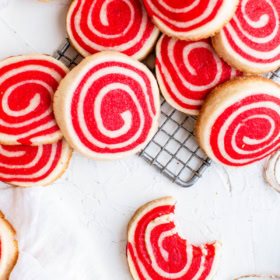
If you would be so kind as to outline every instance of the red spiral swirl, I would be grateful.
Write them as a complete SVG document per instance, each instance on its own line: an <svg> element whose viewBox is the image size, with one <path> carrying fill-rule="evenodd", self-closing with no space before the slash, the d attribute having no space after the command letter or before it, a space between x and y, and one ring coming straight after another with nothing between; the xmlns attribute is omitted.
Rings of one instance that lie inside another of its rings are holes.
<svg viewBox="0 0 280 280"><path fill-rule="evenodd" d="M218 49L223 46L224 57L234 66L249 72L256 73L263 73L271 71L278 68L280 65L280 6L278 0L241 0L240 4L232 20L224 28L221 33L214 38L214 42L217 46Z"/></svg>
<svg viewBox="0 0 280 280"><path fill-rule="evenodd" d="M207 101L203 108L203 113L199 116L197 134L200 144L205 151L213 160L226 165L237 166L241 166L249 164L259 160L267 156L280 147L280 88L275 82L258 77L245 78L247 79L234 81L219 87L215 92Z"/></svg>
<svg viewBox="0 0 280 280"><path fill-rule="evenodd" d="M158 30L151 22L141 0L75 0L70 7L67 18L67 30L71 41L74 46L84 57L94 53L107 50L114 51L118 51L138 59L143 59L151 49L155 42L159 34Z"/></svg>
<svg viewBox="0 0 280 280"><path fill-rule="evenodd" d="M232 78L243 74L231 67L218 57L211 45L210 40L192 41L184 41L170 38L163 35L157 44L156 57L157 55L156 68L156 72L161 91L165 98L172 106L185 113L193 115L198 115L200 109L207 95L218 85Z"/></svg>
<svg viewBox="0 0 280 280"><path fill-rule="evenodd" d="M128 235L127 258L130 271L134 279L147 280L165 280L169 279L180 280L187 280L196 279L203 280L207 279L209 280L213 278L216 272L219 260L220 243L209 244L199 247L192 245L186 240L182 239L177 232L174 222L174 213L176 201L171 197L166 197L149 203L140 208L132 219L128 227Z"/></svg>
<svg viewBox="0 0 280 280"><path fill-rule="evenodd" d="M155 78L145 65L125 55L114 52L103 52L87 58L65 77L55 96L54 108L58 123L64 135L72 146L86 156L96 159L116 159L136 153L146 144L156 131L158 125L159 109L159 93L157 84Z"/></svg>
<svg viewBox="0 0 280 280"><path fill-rule="evenodd" d="M19 144L34 145L44 144L57 142L62 136L55 121L52 109L52 101L53 95L57 88L61 80L66 74L68 70L62 63L51 57L35 54L37 55L29 55L13 57L4 60L0 62L0 121L0 143L4 144L13 145Z"/></svg>
<svg viewBox="0 0 280 280"><path fill-rule="evenodd" d="M221 29L232 16L238 1L234 0L195 0L185 1L163 0L144 0L144 3L150 16L162 32L173 37L192 40L196 40L206 38L212 35Z"/></svg>
<svg viewBox="0 0 280 280"><path fill-rule="evenodd" d="M0 180L10 184L22 187L28 187L38 185L45 185L49 184L58 178L64 172L68 165L72 152L71 148L65 140L61 140L54 144L49 144L37 146L32 146L18 145L12 146L0 145Z"/></svg>

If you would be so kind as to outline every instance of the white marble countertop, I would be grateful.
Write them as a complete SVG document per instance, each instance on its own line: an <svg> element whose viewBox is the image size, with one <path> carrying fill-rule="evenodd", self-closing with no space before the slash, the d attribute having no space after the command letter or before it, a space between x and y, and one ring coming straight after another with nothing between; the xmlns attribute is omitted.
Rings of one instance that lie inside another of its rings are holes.
<svg viewBox="0 0 280 280"><path fill-rule="evenodd" d="M177 219L184 236L194 243L199 244L208 241L219 240L223 241L223 250L220 268L215 280L229 280L241 274L256 273L280 273L280 194L273 190L264 182L263 175L265 160L248 167L236 169L212 165L204 174L203 178L192 188L184 189L172 183L160 174L156 169L151 167L142 159L136 156L117 162L96 162L85 158L75 152L68 171L53 186L45 189L46 193L51 192L68 206L74 212L78 215L81 224L85 226L96 243L96 253L98 257L98 267L101 276L97 279L116 279L125 280L131 279L127 269L125 256L126 236L126 226L131 216L138 207L153 199L168 195L174 195L177 199ZM20 54L34 52L52 54L63 42L66 35L64 24L68 0L57 0L47 3L30 0L8 0L9 4L5 9L0 10L0 32L1 36L0 51L0 58ZM23 280L18 277L13 280Z"/></svg>

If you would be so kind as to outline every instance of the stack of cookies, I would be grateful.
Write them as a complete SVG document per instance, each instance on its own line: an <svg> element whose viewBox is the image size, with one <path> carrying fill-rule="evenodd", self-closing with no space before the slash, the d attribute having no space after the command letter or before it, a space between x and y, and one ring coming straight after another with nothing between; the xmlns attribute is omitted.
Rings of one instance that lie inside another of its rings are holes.
<svg viewBox="0 0 280 280"><path fill-rule="evenodd" d="M136 153L142 149L154 135L157 130L160 111L159 89L169 104L180 111L198 117L196 128L197 139L201 147L210 158L222 164L234 166L246 165L267 156L280 147L279 101L280 87L272 81L256 76L276 69L280 66L280 41L279 18L280 7L276 0L269 1L245 0L174 1L144 0L109 1L103 0L73 0L67 15L66 24L67 32L72 46L85 58L79 65L69 72L54 59L44 57L53 66L19 64L27 73L21 72L22 76L28 78L8 78L13 80L8 87L1 83L3 111L0 126L0 142L6 145L24 144L29 145L55 144L63 136L71 147L90 158L98 160L118 160ZM36 76L36 83L26 85L27 96L18 108L9 108L18 96L17 91L23 89L20 79L33 79L29 67L42 74L49 66L53 75L47 82ZM153 52L155 46L156 65L154 74L141 62ZM8 69L18 68L17 61L26 61L26 57L8 59L2 63L11 64ZM3 180L15 183L20 176L13 178L5 168L3 172ZM49 92L49 99L44 101L35 91ZM50 105L53 94L54 116ZM22 69L12 70L15 76ZM38 115L30 115L33 109ZM58 171L51 178L59 176ZM48 109L44 103L49 104ZM62 72L57 72L59 67Z"/></svg>
<svg viewBox="0 0 280 280"><path fill-rule="evenodd" d="M70 6L66 21L69 38L72 45L86 59L68 74L59 87L54 100L54 110L59 127L70 145L88 157L101 160L119 159L137 152L151 139L157 128L159 112L159 100L157 84L148 69L137 60L142 60L151 53L156 44L156 59L155 74L161 93L169 104L180 111L198 117L196 128L197 139L201 147L210 158L222 164L234 166L246 165L269 155L280 146L279 102L280 90L279 86L270 80L256 76L277 69L280 65L280 41L279 18L280 7L277 1L237 0L183 1L136 0L118 1L93 0L75 1Z"/></svg>
<svg viewBox="0 0 280 280"><path fill-rule="evenodd" d="M271 154L280 147L280 86L272 81L256 75L267 73L280 67L280 0L78 0L73 0L67 15L66 26L71 45L85 58L80 64L70 71L60 62L49 56L34 54L7 58L0 63L0 180L17 186L26 187L49 184L58 178L67 168L73 148L87 157L97 160L118 160L136 153L146 145L157 131L160 112L160 91L170 105L186 114L197 116L196 135L200 146L211 159L223 165L240 166L250 164ZM213 279L219 258L220 243L208 244L197 248L179 236L173 221L175 201L171 196L147 204L139 209L129 224L127 255L130 271L134 279ZM5 265L0 266L0 279L7 279L17 259L17 244L14 240L15 231L0 212L0 257ZM155 45L155 73L151 72L146 65L141 62L153 52ZM279 178L271 171L274 167L268 166L267 178L271 178L274 187L280 189ZM278 163L279 156L277 152L272 159Z"/></svg>
<svg viewBox="0 0 280 280"><path fill-rule="evenodd" d="M62 175L67 167L72 154L72 149L64 139L62 134L55 120L52 107L53 96L58 86L61 81L69 71L63 64L50 56L34 54L11 57L0 62L0 134L0 180L16 186L25 187L29 187L39 185L48 185Z"/></svg>

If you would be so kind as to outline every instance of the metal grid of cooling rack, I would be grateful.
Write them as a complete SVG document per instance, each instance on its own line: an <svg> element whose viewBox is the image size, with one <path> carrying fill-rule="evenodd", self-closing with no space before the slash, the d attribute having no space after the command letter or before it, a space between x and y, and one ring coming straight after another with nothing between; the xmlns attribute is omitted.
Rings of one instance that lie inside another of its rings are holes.
<svg viewBox="0 0 280 280"><path fill-rule="evenodd" d="M148 144L139 154L139 156L145 159L149 164L154 166L163 174L182 187L190 187L201 177L206 168L210 165L211 161L200 149L194 137L194 125L195 119L176 110L169 106L165 100L161 97L161 113L159 130ZM55 57L70 68L75 66L83 59L71 46L67 39L64 44L57 52Z"/></svg>
<svg viewBox="0 0 280 280"><path fill-rule="evenodd" d="M159 169L161 173L170 178L174 182L183 187L190 187L200 178L207 167L210 166L211 161L202 151L195 140L194 133L194 126L195 118L186 115L174 109L162 98L161 107L161 113L159 130L150 142L140 154L146 161Z"/></svg>
<svg viewBox="0 0 280 280"><path fill-rule="evenodd" d="M278 83L279 85L280 83L280 67L279 69L273 72L269 73L265 75L264 76Z"/></svg>

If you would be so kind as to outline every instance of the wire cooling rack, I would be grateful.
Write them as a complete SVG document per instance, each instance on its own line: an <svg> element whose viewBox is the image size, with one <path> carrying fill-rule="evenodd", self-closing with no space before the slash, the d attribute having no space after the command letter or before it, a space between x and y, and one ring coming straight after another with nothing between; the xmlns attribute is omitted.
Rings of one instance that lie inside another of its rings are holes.
<svg viewBox="0 0 280 280"><path fill-rule="evenodd" d="M194 137L194 125L195 119L180 112L174 109L161 97L161 108L160 125L158 131L149 143L139 154L139 156L145 159L150 164L155 167L163 174L182 187L190 187L201 177L206 168L210 165L211 161L200 149ZM67 39L64 44L57 52L55 57L70 68L75 66L83 59L71 46Z"/></svg>
<svg viewBox="0 0 280 280"><path fill-rule="evenodd" d="M265 75L264 76L278 83L279 85L280 83L280 67L279 69L273 72L269 73Z"/></svg>

